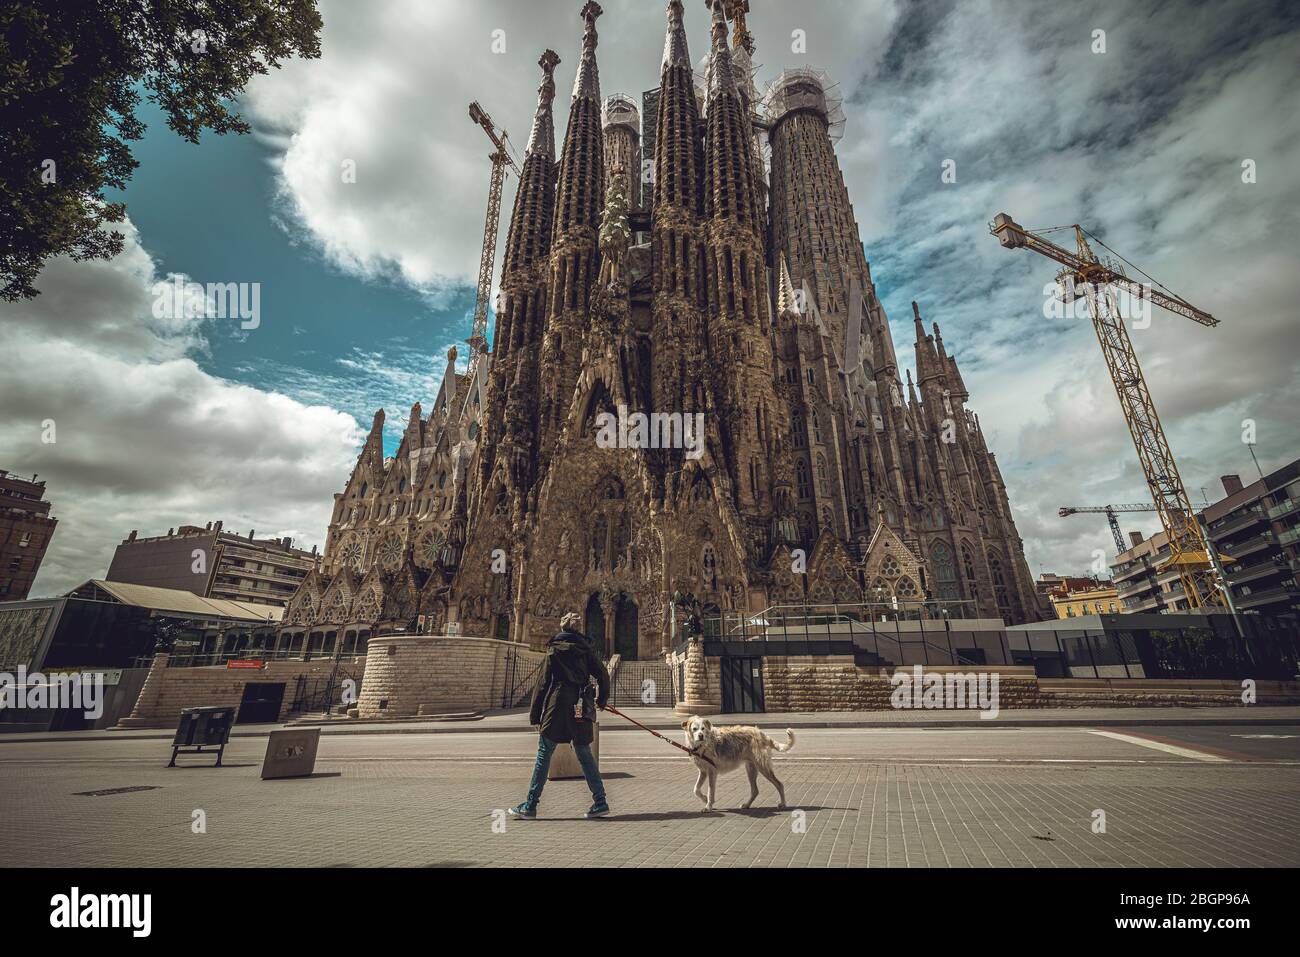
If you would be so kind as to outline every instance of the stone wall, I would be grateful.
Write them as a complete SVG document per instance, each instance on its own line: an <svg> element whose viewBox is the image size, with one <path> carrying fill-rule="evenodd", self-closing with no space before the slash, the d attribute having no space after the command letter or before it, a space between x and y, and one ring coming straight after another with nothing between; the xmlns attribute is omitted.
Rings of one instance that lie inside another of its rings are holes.
<svg viewBox="0 0 1300 957"><path fill-rule="evenodd" d="M763 689L766 709L772 712L847 711L892 710L891 697L896 686L891 683L892 670L855 666L852 656L772 656L763 659ZM1030 708L1044 706L1033 668L985 666L956 667L928 666L922 674L999 674L999 707L1003 709ZM900 668L899 671L910 676L914 674L911 668Z"/></svg>
<svg viewBox="0 0 1300 957"><path fill-rule="evenodd" d="M1040 679L1039 684L1043 694L1045 707L1110 707L1241 706L1243 691L1241 681L1200 679ZM1258 681L1256 685L1256 705L1300 705L1300 682Z"/></svg>
<svg viewBox="0 0 1300 957"><path fill-rule="evenodd" d="M515 693L513 704L519 704L532 690L532 680L527 680L546 655L525 645L493 639L453 636L396 636L371 639L368 646L369 658L358 704L358 717L365 719L406 717L443 712L502 708L507 682Z"/></svg>
<svg viewBox="0 0 1300 957"><path fill-rule="evenodd" d="M159 654L155 658L130 715L117 724L117 729L149 727L174 727L183 708L205 706L239 706L247 683L285 684L278 720L284 721L293 702L296 680L300 676L311 678L327 678L335 667L334 659L269 661L260 669L228 668L224 666L198 667L168 667L169 655ZM353 677L362 678L366 658L349 659L339 666Z"/></svg>
<svg viewBox="0 0 1300 957"><path fill-rule="evenodd" d="M1134 679L1039 679L1031 666L989 666L925 666L922 674L998 674L998 708L1003 711L1036 708L1187 706L1242 706L1241 682L1206 680ZM763 656L763 702L767 712L882 711L893 710L891 677L898 672L914 675L912 668L858 667L851 656ZM668 657L676 681L678 663L685 661L685 695L675 708L679 714L716 714L722 711L721 658L704 656L697 642ZM1300 683L1260 681L1256 686L1257 705L1300 704Z"/></svg>

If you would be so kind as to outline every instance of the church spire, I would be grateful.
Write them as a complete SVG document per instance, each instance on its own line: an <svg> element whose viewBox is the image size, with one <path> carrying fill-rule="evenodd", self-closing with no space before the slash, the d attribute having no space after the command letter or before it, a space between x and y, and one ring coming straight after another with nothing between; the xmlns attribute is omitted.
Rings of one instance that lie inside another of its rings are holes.
<svg viewBox="0 0 1300 957"><path fill-rule="evenodd" d="M547 49L537 61L543 72L538 92L538 102L508 230L502 276L503 291L518 271L547 256L549 252L555 203L554 130L552 105L555 94L554 70L561 60L553 50ZM512 323L508 317L499 317L498 334L493 345L504 352L509 350L512 340L518 342L526 330L517 326L510 335Z"/></svg>
<svg viewBox="0 0 1300 957"><path fill-rule="evenodd" d="M688 215L699 215L702 211L701 179L703 164L703 142L699 134L699 115L691 63L683 21L683 0L670 0L667 9L667 26L661 74L658 116L645 118L646 124L655 123L655 172L653 196L654 206L662 212L667 205L675 206Z"/></svg>
<svg viewBox="0 0 1300 957"><path fill-rule="evenodd" d="M708 70L705 203L709 219L734 222L758 233L760 229L755 192L754 172L750 145L751 124L736 84L731 53L727 44L727 28L723 0L712 0L712 48Z"/></svg>
<svg viewBox="0 0 1300 957"><path fill-rule="evenodd" d="M684 66L690 68L691 64L686 35L683 22L683 0L670 0L667 10L668 25L660 74L672 66Z"/></svg>
<svg viewBox="0 0 1300 957"><path fill-rule="evenodd" d="M738 95L735 78L734 64L727 43L727 28L724 4L723 0L707 0L712 11L711 20L711 50L707 73L707 94L711 100L715 93L723 91Z"/></svg>
<svg viewBox="0 0 1300 957"><path fill-rule="evenodd" d="M580 14L585 23L582 41L582 52L573 90L573 99L590 98L599 103L600 95L599 73L595 53L598 41L596 19L604 12L599 4L592 0L588 0Z"/></svg>
<svg viewBox="0 0 1300 957"><path fill-rule="evenodd" d="M555 94L554 69L561 62L559 57L552 49L547 49L537 62L544 72L538 92L538 100L531 132L525 156L536 154L550 158L554 158L555 146L553 115L552 106Z"/></svg>
<svg viewBox="0 0 1300 957"><path fill-rule="evenodd" d="M912 301L916 338L915 347L917 382L924 392L925 387L930 380L942 374L943 370L940 366L938 357L935 352L934 341L925 331L917 303Z"/></svg>
<svg viewBox="0 0 1300 957"><path fill-rule="evenodd" d="M597 36L595 21L603 13L599 4L591 0L580 11L584 24L581 56L560 159L546 299L548 310L540 366L539 444L540 468L536 476L540 482L574 392L587 329L592 289L599 271L598 229L604 202L604 131L596 56Z"/></svg>
<svg viewBox="0 0 1300 957"><path fill-rule="evenodd" d="M573 229L596 228L603 200L603 138L602 109L596 57L597 36L595 22L602 12L598 3L589 0L580 12L584 22L581 59L575 81L572 105L569 114L560 168L556 209L555 241L559 241L565 232Z"/></svg>

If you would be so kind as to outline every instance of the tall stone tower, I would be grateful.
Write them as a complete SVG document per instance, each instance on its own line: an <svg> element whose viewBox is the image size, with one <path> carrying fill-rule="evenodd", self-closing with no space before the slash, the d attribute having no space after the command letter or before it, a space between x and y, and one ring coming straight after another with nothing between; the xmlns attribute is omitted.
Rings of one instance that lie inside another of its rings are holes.
<svg viewBox="0 0 1300 957"><path fill-rule="evenodd" d="M588 0L581 13L584 24L581 55L575 80L560 164L548 293L548 314L541 361L540 458L543 471L546 467L577 380L592 286L600 269L597 233L604 192L604 171L600 84L596 55L598 39L596 21L603 11L597 2Z"/></svg>
<svg viewBox="0 0 1300 957"><path fill-rule="evenodd" d="M543 72L535 114L507 235L501 283L502 305L497 321L475 484L471 492L470 510L478 510L490 490L494 498L503 495L512 503L513 518L519 520L528 507L528 496L537 478L539 364L537 360L548 314L548 270L555 206L555 151L552 106L555 93L554 71L561 58L548 48L538 62ZM487 510L495 511L495 500Z"/></svg>
<svg viewBox="0 0 1300 957"><path fill-rule="evenodd" d="M781 539L778 514L789 511L790 478L783 452L788 420L776 397L774 358L771 345L770 306L759 187L752 142L753 126L729 48L724 0L712 0L712 45L707 76L704 196L704 229L708 250L705 275L707 297L708 345L722 453L733 502L746 523L747 556L755 565L765 561L772 546Z"/></svg>

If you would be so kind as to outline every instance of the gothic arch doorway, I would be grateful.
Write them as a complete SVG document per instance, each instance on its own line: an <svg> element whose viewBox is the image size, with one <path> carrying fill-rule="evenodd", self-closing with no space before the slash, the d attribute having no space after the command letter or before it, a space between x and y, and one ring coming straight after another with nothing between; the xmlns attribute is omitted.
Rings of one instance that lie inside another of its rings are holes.
<svg viewBox="0 0 1300 957"><path fill-rule="evenodd" d="M599 594L593 592L587 603L584 616L584 630L586 635L592 642L595 649L604 657L608 657L608 650L605 639L605 630L604 613L600 603Z"/></svg>
<svg viewBox="0 0 1300 957"><path fill-rule="evenodd" d="M625 593L620 593L617 600L614 625L615 641L614 651L619 654L622 660L636 660L638 656L638 635L639 609L634 599Z"/></svg>

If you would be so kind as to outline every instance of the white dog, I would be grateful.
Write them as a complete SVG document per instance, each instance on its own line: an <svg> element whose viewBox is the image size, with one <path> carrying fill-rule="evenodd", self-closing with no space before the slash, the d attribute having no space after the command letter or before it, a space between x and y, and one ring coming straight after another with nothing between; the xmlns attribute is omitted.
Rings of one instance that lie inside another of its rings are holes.
<svg viewBox="0 0 1300 957"><path fill-rule="evenodd" d="M786 752L793 748L795 735L787 728L788 742L782 746L753 726L731 726L714 728L708 719L696 715L682 723L687 743L699 773L694 792L705 804L705 810L713 810L717 777L744 765L748 775L751 791L750 798L741 805L748 809L758 795L757 776L759 772L777 788L779 797L779 808L785 808L784 787L772 770L771 751ZM708 784L707 798L701 789L706 779Z"/></svg>

